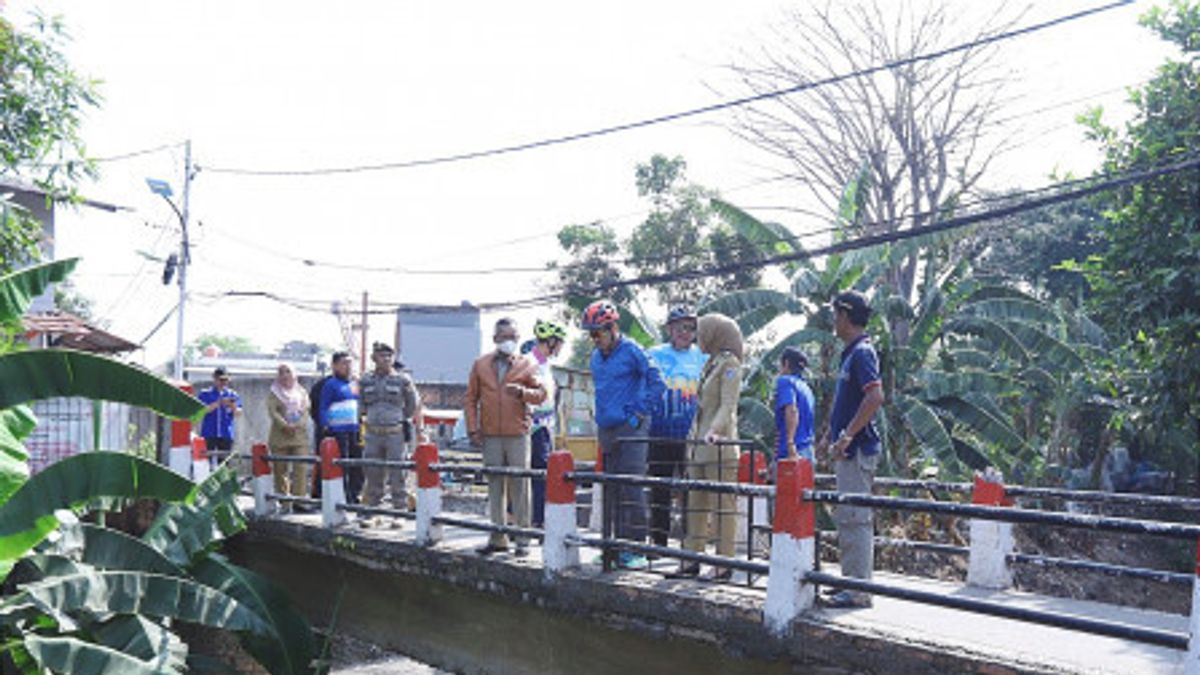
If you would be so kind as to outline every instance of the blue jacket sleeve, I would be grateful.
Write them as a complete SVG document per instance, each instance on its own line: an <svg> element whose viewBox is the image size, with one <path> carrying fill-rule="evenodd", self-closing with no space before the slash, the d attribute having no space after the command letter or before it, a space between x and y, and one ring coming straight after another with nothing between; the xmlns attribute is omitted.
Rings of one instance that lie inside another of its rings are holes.
<svg viewBox="0 0 1200 675"><path fill-rule="evenodd" d="M324 430L328 425L328 409L332 402L332 391L330 385L333 379L331 378L324 383L321 390L319 404L319 432Z"/></svg>
<svg viewBox="0 0 1200 675"><path fill-rule="evenodd" d="M641 410L636 412L649 415L661 404L666 390L666 386L660 370L653 358L642 353L641 359L644 370L643 398L641 402Z"/></svg>

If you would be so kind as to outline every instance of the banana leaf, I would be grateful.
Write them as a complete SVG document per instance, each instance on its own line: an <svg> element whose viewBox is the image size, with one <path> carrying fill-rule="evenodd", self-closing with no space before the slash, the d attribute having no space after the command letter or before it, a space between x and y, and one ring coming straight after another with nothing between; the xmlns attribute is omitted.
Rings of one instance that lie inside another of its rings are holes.
<svg viewBox="0 0 1200 675"><path fill-rule="evenodd" d="M1044 366L1060 370L1085 370L1088 366L1083 357L1071 346L1037 327L1032 325L1015 322L1005 323L1008 329L1025 347L1028 351L1036 355L1036 360Z"/></svg>
<svg viewBox="0 0 1200 675"><path fill-rule="evenodd" d="M912 396L904 396L896 403L907 427L917 441L920 450L924 456L935 461L946 472L959 475L963 470L953 443L942 422L931 408Z"/></svg>
<svg viewBox="0 0 1200 675"><path fill-rule="evenodd" d="M20 319L30 307L34 299L40 295L53 283L63 281L78 263L78 257L34 265L0 277L0 323Z"/></svg>
<svg viewBox="0 0 1200 675"><path fill-rule="evenodd" d="M975 301L963 305L959 310L964 314L980 316L1002 321L1017 321L1031 323L1062 324L1062 317L1054 307L1034 299L1011 298L993 298Z"/></svg>
<svg viewBox="0 0 1200 675"><path fill-rule="evenodd" d="M165 504L141 540L176 565L188 566L199 556L214 549L219 542L245 528L245 520L234 501L239 489L237 474L228 460L204 481L198 485L179 503Z"/></svg>
<svg viewBox="0 0 1200 675"><path fill-rule="evenodd" d="M775 372L778 367L780 357L784 349L789 346L804 347L814 345L819 345L833 342L836 338L831 332L812 328L804 328L790 334L765 353L760 360L761 367L768 372Z"/></svg>
<svg viewBox="0 0 1200 675"><path fill-rule="evenodd" d="M156 375L103 356L71 350L48 349L18 352L0 355L0 380L4 385L0 390L0 409L41 399L64 396L76 396L124 403L149 409L171 418L193 418L198 421L204 410L200 402Z"/></svg>
<svg viewBox="0 0 1200 675"><path fill-rule="evenodd" d="M924 386L924 397L929 400L935 400L945 397L976 393L1001 394L1014 391L1020 388L1020 383L1008 377L988 372L976 370L961 370L950 373L936 370L925 370L919 373Z"/></svg>
<svg viewBox="0 0 1200 675"><path fill-rule="evenodd" d="M1030 356L1023 343L1009 329L1008 325L985 317L967 316L958 316L946 322L944 330L949 333L972 335L986 342L995 350L1001 352L1011 358L1023 363L1028 361Z"/></svg>
<svg viewBox="0 0 1200 675"><path fill-rule="evenodd" d="M117 530L82 522L61 526L62 537L53 545L46 547L45 552L73 556L82 562L101 570L120 570L149 572L173 576L186 576L184 570L172 562L158 550L138 538Z"/></svg>
<svg viewBox="0 0 1200 675"><path fill-rule="evenodd" d="M193 569L194 577L199 581L222 592L257 614L264 622L268 629L265 634L241 634L239 638L244 648L273 675L294 675L313 673L313 661L318 657L318 646L308 622L299 614L286 594L268 579L230 562L216 553L202 559Z"/></svg>
<svg viewBox="0 0 1200 675"><path fill-rule="evenodd" d="M987 411L980 406L964 397L952 396L935 401L934 405L951 413L956 421L971 429L980 439L996 447L1007 458L1019 457L1027 452L1027 445L1008 423ZM1001 465L1001 469L1007 468Z"/></svg>
<svg viewBox="0 0 1200 675"><path fill-rule="evenodd" d="M88 627L94 641L103 646L152 664L160 672L185 672L188 648L181 639L165 627L142 616L120 615L99 624L95 624Z"/></svg>
<svg viewBox="0 0 1200 675"><path fill-rule="evenodd" d="M738 431L741 438L754 439L766 444L773 440L775 435L774 416L772 410L758 398L743 397L739 400L738 415Z"/></svg>
<svg viewBox="0 0 1200 675"><path fill-rule="evenodd" d="M46 637L30 633L24 638L24 647L39 666L57 673L87 673L91 675L154 675L164 673L183 673L182 669L170 667L166 664L142 660L112 648L84 641L74 637Z"/></svg>
<svg viewBox="0 0 1200 675"><path fill-rule="evenodd" d="M270 629L255 613L224 593L190 579L140 572L118 571L89 571L78 574L50 578L21 587L19 591L0 604L0 624L10 624L41 615L47 616L56 622L61 630L69 632L79 629L76 616L91 617L115 614L136 614L157 618L165 618L238 632L243 630L268 636Z"/></svg>
<svg viewBox="0 0 1200 675"><path fill-rule="evenodd" d="M133 499L146 497L172 501L182 500L191 492L193 485L190 481L152 462L131 455L101 451L80 454L59 461L25 482L0 508L0 561L12 561L40 542L60 524L54 511L73 508L99 497L108 497Z"/></svg>
<svg viewBox="0 0 1200 675"><path fill-rule="evenodd" d="M781 224L761 221L739 208L720 199L714 198L711 202L712 209L741 237L752 244L760 257L771 257L804 252L803 247L795 234ZM795 261L791 261L783 265L784 273L790 276L798 270L813 268L810 258L803 257Z"/></svg>
<svg viewBox="0 0 1200 675"><path fill-rule="evenodd" d="M22 441L32 430L31 424L36 424L30 409L23 404L4 410L0 410L0 504L6 502L28 479L29 474L28 463L28 452Z"/></svg>

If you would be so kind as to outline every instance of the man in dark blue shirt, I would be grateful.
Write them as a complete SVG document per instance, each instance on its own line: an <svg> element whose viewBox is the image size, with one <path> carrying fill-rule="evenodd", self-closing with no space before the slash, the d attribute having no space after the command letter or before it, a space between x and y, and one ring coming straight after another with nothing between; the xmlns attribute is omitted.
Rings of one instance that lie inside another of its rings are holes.
<svg viewBox="0 0 1200 675"><path fill-rule="evenodd" d="M833 300L834 332L845 345L842 353L828 433L822 440L819 449L827 452L834 464L838 492L870 494L881 446L880 437L872 420L884 401L878 358L865 328L871 314L871 309L864 295L856 291L845 291ZM834 516L837 527L842 574L847 577L871 579L873 565L873 511L868 507L836 506ZM865 607L871 604L870 596L860 592L838 591L825 601L828 607Z"/></svg>
<svg viewBox="0 0 1200 675"><path fill-rule="evenodd" d="M200 435L204 438L207 450L211 453L231 451L235 432L234 419L242 413L242 402L238 393L229 386L230 379L225 367L217 367L213 373L213 385L200 391L196 396L205 406L206 413L202 422ZM224 458L214 454L209 457L214 464Z"/></svg>
<svg viewBox="0 0 1200 675"><path fill-rule="evenodd" d="M656 365L635 342L622 336L617 324L620 316L616 307L607 301L597 301L585 308L580 327L588 332L595 347L590 360L595 396L595 420L605 473L645 475L647 471L648 436L650 416L664 394L665 386ZM605 505L614 516L613 529L616 537L639 542L644 541L646 535L647 507L645 490L641 487L622 485L606 488L603 497ZM623 550L617 557L618 566L628 568L644 567L647 561L643 557ZM634 438L640 441L617 443L618 438Z"/></svg>
<svg viewBox="0 0 1200 675"><path fill-rule="evenodd" d="M317 406L319 423L323 435L336 439L341 457L359 459L362 455L359 433L358 386L351 378L352 357L343 351L332 354L332 366L333 376L325 379ZM361 467L356 466L345 469L343 476L347 502L357 505L360 492L364 482L364 475Z"/></svg>
<svg viewBox="0 0 1200 675"><path fill-rule="evenodd" d="M776 460L801 457L814 461L812 449L814 433L814 396L803 376L804 370L807 366L807 358L798 348L790 346L784 349L780 359L780 371L775 384L774 407L777 436L777 447Z"/></svg>

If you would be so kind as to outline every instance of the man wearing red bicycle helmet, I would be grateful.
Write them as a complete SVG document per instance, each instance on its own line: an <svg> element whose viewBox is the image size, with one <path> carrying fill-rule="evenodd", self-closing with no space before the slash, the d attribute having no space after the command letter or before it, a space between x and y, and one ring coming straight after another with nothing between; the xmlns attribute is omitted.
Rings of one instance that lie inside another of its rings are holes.
<svg viewBox="0 0 1200 675"><path fill-rule="evenodd" d="M597 300L583 311L581 327L589 333L595 347L590 360L595 396L595 422L605 473L645 476L647 470L649 418L664 393L665 386L658 368L637 343L622 336L618 324L621 315L614 304L606 300ZM603 502L616 505L613 532L617 538L638 542L646 540L647 507L645 490L641 487L607 484ZM645 557L621 550L617 558L617 565L624 568L646 567ZM618 439L643 439L617 443Z"/></svg>

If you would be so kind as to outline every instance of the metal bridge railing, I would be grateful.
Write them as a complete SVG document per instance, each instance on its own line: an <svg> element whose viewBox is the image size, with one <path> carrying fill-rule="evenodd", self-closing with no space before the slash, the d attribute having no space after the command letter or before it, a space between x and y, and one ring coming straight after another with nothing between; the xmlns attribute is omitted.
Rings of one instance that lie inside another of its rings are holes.
<svg viewBox="0 0 1200 675"><path fill-rule="evenodd" d="M254 455L256 510L269 514L271 501L314 504L317 500L271 495L267 481L270 462L319 463L324 488L322 494L323 520L328 527L345 522L345 514L382 515L416 521L416 543L431 546L442 539L441 527L450 526L544 541L542 566L550 579L579 564L579 548L592 546L604 552L625 551L768 576L763 618L771 632L789 633L792 620L812 607L818 585L1023 621L1189 651L1187 659L1200 660L1200 586L1195 575L1019 553L1003 546L1003 529L1019 523L1200 541L1200 525L1013 507L1011 495L1075 500L1078 492L1009 486L978 479L972 489L974 504L819 490L809 460L778 461L776 485L631 475L577 470L569 453L555 452L546 470L438 462L436 445L419 445L412 461L341 460L335 446L325 448L320 459L269 455L263 447ZM1193 584L1193 635L1172 632L965 597L828 574L817 570L815 508L818 503L959 516L972 519L972 547L879 538L879 543L973 558L990 557L980 564L1007 572L1010 564L1038 565L1176 585ZM686 493L698 491L774 501L770 563L615 538L607 527L600 537L578 533L576 487L585 484L638 488L659 487ZM441 513L441 474L469 474L544 479L548 485L546 523L543 529L498 525ZM417 511L347 504L341 487L342 467L351 465L412 469L418 477ZM893 488L964 492L963 484L881 479L878 483ZM989 531L991 547L977 545ZM1168 505L1166 499L1152 499L1154 506ZM975 531L978 525L1002 529Z"/></svg>

